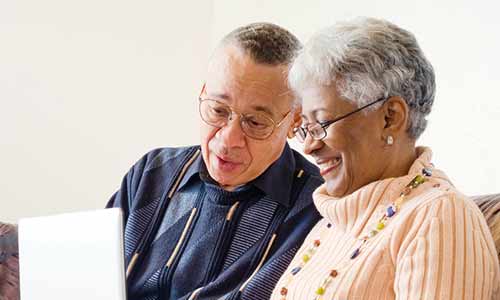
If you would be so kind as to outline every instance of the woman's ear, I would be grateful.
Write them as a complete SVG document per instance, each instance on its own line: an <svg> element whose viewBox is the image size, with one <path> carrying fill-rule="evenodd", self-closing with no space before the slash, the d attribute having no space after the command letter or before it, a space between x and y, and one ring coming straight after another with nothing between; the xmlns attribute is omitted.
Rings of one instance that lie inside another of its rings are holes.
<svg viewBox="0 0 500 300"><path fill-rule="evenodd" d="M387 99L383 105L384 121L384 134L388 136L390 135L395 136L399 136L400 134L405 132L408 126L409 116L409 108L405 100L399 96L395 96Z"/></svg>
<svg viewBox="0 0 500 300"><path fill-rule="evenodd" d="M287 135L288 138L291 139L295 137L294 130L296 128L301 126L302 122L302 116L301 118L302 112L302 107L301 105L297 105L293 108L293 117L292 115L293 120L288 130Z"/></svg>

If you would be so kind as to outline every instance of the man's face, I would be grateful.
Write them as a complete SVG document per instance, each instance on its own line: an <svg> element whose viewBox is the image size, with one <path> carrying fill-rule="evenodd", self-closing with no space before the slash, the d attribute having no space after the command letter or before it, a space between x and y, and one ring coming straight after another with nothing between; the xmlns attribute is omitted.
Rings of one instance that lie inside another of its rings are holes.
<svg viewBox="0 0 500 300"><path fill-rule="evenodd" d="M240 116L235 114L224 127L220 128L209 125L201 120L201 142L202 154L210 176L222 186L229 190L253 180L265 171L282 153L286 140L287 134L291 129L295 113L286 114L292 109L292 95L286 86L287 66L270 66L256 63L239 48L232 45L227 45L217 50L210 64L204 92L200 98L216 100L228 105L236 112L245 114L254 113L265 114L277 124L286 116L281 125L275 129L271 136L264 140L253 139L245 135L240 124Z"/></svg>

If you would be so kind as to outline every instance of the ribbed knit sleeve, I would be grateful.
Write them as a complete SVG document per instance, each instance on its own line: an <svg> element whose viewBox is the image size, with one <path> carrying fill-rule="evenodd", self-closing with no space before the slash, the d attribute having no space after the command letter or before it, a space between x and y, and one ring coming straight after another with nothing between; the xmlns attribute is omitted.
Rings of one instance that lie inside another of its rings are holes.
<svg viewBox="0 0 500 300"><path fill-rule="evenodd" d="M455 194L447 194L428 203L416 211L415 215L409 218L404 234L395 232L392 243L395 262L395 273L394 288L396 299L468 299L481 300L500 299L499 292L500 279L498 272L498 262L494 245L486 223L479 210L472 201Z"/></svg>

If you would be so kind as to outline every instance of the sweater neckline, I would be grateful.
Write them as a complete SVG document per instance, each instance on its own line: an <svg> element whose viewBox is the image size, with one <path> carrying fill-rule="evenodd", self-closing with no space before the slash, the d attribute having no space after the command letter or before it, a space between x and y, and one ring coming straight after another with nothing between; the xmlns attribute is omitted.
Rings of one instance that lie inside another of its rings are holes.
<svg viewBox="0 0 500 300"><path fill-rule="evenodd" d="M432 152L430 148L424 147L417 147L417 158L410 168L407 175L395 178L388 178L380 180L367 184L351 194L341 197L334 197L327 194L326 189L326 184L321 185L313 194L313 199L317 209L321 215L331 223L339 230L349 232L355 236L359 235L374 213L380 209L384 208L395 200L415 175L420 174L423 168L431 168L433 173L431 180L413 193L410 197L415 197L437 183L451 185L446 175L441 171L435 168L431 162L432 156Z"/></svg>

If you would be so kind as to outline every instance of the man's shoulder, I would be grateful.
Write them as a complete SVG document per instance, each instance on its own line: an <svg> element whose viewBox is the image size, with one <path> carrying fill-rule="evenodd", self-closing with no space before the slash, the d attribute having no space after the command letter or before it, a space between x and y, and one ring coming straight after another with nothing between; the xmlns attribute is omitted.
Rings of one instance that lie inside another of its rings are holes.
<svg viewBox="0 0 500 300"><path fill-rule="evenodd" d="M151 203L153 201L158 200L168 186L170 186L184 166L190 159L199 154L199 146L188 146L186 147L167 147L157 148L149 151L140 158L129 170L124 179L120 191L123 193L118 193L123 199L117 201L122 201L121 206L124 207L126 202L131 209L140 208Z"/></svg>

